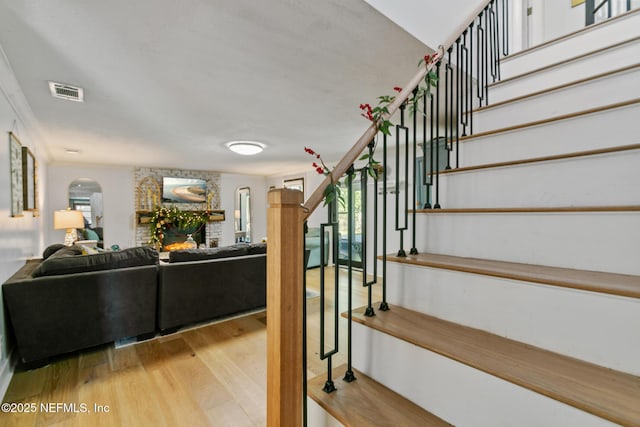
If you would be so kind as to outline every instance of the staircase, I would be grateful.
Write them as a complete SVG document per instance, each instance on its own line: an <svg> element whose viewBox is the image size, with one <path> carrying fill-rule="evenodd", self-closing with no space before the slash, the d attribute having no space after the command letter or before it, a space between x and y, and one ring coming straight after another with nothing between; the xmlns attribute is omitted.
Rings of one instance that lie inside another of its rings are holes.
<svg viewBox="0 0 640 427"><path fill-rule="evenodd" d="M640 11L635 10L619 17L501 60L501 81L489 86L489 105L474 112L474 135L460 138L460 168L440 172L440 208L417 211L418 255L387 257L387 300L391 309L366 318L363 308L354 310L353 359L357 380L349 385L337 379L338 392L327 394L321 390L324 379L312 379L308 385L310 412L309 425L340 425L575 426L640 425L640 126Z"/></svg>

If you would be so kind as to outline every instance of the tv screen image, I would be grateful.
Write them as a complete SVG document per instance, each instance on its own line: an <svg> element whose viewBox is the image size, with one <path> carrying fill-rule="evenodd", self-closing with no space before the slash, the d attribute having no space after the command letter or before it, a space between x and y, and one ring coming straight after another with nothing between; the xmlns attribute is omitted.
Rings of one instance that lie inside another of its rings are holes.
<svg viewBox="0 0 640 427"><path fill-rule="evenodd" d="M206 181L203 179L181 178L169 177L163 177L163 192L162 201L170 203L202 203L206 202Z"/></svg>

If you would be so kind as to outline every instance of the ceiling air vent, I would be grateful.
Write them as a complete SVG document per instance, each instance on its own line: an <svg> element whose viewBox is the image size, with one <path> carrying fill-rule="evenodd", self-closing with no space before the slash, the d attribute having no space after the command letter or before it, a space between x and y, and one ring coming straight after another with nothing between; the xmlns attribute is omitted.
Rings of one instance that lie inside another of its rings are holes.
<svg viewBox="0 0 640 427"><path fill-rule="evenodd" d="M53 82L49 82L49 86L51 93L52 97L79 102L83 102L84 99L83 94L83 89L79 87L76 87L60 83Z"/></svg>

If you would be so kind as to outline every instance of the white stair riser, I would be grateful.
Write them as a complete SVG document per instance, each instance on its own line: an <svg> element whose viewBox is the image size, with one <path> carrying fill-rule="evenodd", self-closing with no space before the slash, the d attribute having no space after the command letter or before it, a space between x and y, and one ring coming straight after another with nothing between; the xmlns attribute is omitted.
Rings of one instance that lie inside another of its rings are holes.
<svg viewBox="0 0 640 427"><path fill-rule="evenodd" d="M419 214L416 220L418 251L429 252L458 256L489 259L588 270L640 275L640 212L587 213L568 213L442 214ZM390 245L388 250L393 251L395 246Z"/></svg>
<svg viewBox="0 0 640 427"><path fill-rule="evenodd" d="M442 208L541 207L637 205L640 201L640 149L612 153L496 168L482 169L443 175L440 178L441 191L440 202Z"/></svg>
<svg viewBox="0 0 640 427"><path fill-rule="evenodd" d="M490 104L502 101L568 83L627 66L636 64L640 55L640 41L620 46L597 55L593 55L565 63L511 80L504 80L499 83L490 86L488 99Z"/></svg>
<svg viewBox="0 0 640 427"><path fill-rule="evenodd" d="M308 406L307 409L308 410L307 417L307 427L342 427L343 425L330 414L328 413L319 405L311 398L307 397Z"/></svg>
<svg viewBox="0 0 640 427"><path fill-rule="evenodd" d="M640 91L634 91L630 88L640 88L640 67L633 70L622 72L578 85L551 92L477 112L474 118L474 132L483 132L529 122L541 120L634 99L640 96Z"/></svg>
<svg viewBox="0 0 640 427"><path fill-rule="evenodd" d="M521 74L534 68L538 68L560 62L568 58L599 50L616 43L626 38L631 38L637 34L637 29L640 25L640 13L634 13L599 26L554 43L532 50L525 54L505 58L501 63L501 77L506 78Z"/></svg>
<svg viewBox="0 0 640 427"><path fill-rule="evenodd" d="M640 334L629 325L640 325L640 299L623 297L455 271L395 263L389 263L387 267L387 301L392 305L397 305L457 323L483 330L521 342L635 375L640 375Z"/></svg>
<svg viewBox="0 0 640 427"><path fill-rule="evenodd" d="M528 390L416 346L358 324L354 324L353 331L354 352L353 357L354 367L429 411L457 426L489 427L500 426L538 427L543 426L612 426L613 424L542 395Z"/></svg>
<svg viewBox="0 0 640 427"><path fill-rule="evenodd" d="M481 137L474 138L460 142L460 166L469 166L547 156L633 144L640 142L640 137L637 130L637 121L640 116L640 103L572 118Z"/></svg>

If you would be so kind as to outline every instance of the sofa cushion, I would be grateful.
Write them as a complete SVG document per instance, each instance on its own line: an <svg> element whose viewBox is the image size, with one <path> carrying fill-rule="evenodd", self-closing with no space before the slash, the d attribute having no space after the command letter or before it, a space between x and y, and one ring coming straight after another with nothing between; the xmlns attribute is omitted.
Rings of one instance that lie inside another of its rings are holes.
<svg viewBox="0 0 640 427"><path fill-rule="evenodd" d="M85 229L86 237L87 235L87 240L101 240L101 238L97 232L95 230L91 229Z"/></svg>
<svg viewBox="0 0 640 427"><path fill-rule="evenodd" d="M43 251L42 259L45 260L62 248L66 248L64 244L53 244L49 246Z"/></svg>
<svg viewBox="0 0 640 427"><path fill-rule="evenodd" d="M215 248L195 249L190 249L171 251L169 254L169 262L173 263L178 262L183 262L213 259L225 258L246 255L248 254L250 245L246 243L241 243L235 245Z"/></svg>
<svg viewBox="0 0 640 427"><path fill-rule="evenodd" d="M266 243L251 243L248 250L248 254L262 254L266 253L267 249Z"/></svg>
<svg viewBox="0 0 640 427"><path fill-rule="evenodd" d="M158 264L158 252L149 247L136 247L114 252L105 252L91 255L79 256L77 247L72 247L65 249L61 249L47 259L43 261L33 273L34 277L69 274L140 266Z"/></svg>

